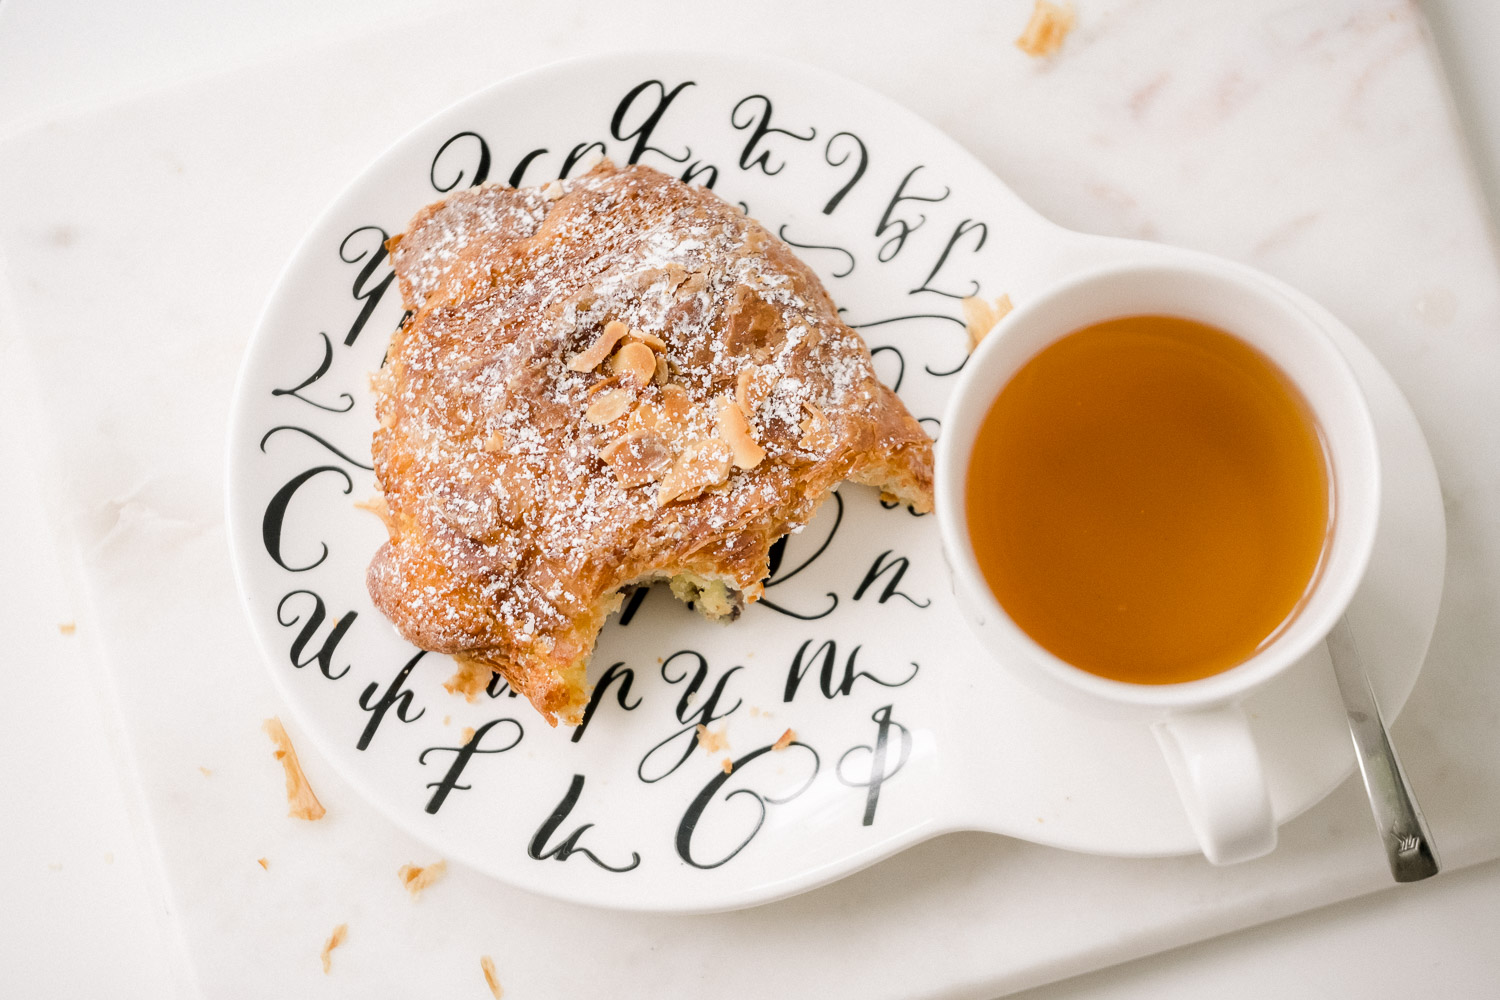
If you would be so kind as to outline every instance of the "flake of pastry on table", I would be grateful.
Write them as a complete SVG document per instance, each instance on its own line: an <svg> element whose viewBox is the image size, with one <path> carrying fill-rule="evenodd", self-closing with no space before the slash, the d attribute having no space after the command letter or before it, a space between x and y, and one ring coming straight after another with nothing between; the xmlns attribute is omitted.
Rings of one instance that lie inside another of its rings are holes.
<svg viewBox="0 0 1500 1000"><path fill-rule="evenodd" d="M474 187L425 208L388 245L409 318L393 335L385 366L372 378L378 422L372 450L390 538L370 564L367 580L374 602L408 640L425 649L454 655L461 667L447 687L477 697L496 671L551 722L577 723L586 703L585 672L599 630L628 588L660 579L709 618L732 618L761 594L773 542L804 525L843 479L875 486L886 496L924 512L932 506L932 447L924 430L874 374L868 347L841 319L815 275L779 240L712 192L638 165L619 169L606 161L581 177L530 189Z"/></svg>

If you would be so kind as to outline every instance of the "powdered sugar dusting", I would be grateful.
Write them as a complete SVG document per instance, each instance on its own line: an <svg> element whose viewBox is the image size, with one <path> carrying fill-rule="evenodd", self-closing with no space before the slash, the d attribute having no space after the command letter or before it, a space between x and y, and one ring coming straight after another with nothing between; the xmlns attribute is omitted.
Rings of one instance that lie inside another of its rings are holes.
<svg viewBox="0 0 1500 1000"><path fill-rule="evenodd" d="M393 338L386 375L377 381L376 470L393 514L392 541L370 566L371 594L408 637L429 649L483 656L548 713L582 696L560 680L558 671L586 656L615 592L631 581L688 571L725 579L754 599L772 541L807 522L831 488L848 475L877 483L882 475L918 498L930 493L930 442L891 394L877 383L865 344L841 322L818 282L785 245L712 194L639 166L617 170L607 163L550 191L474 188L420 212L391 255L413 318ZM731 450L721 436L720 407L736 400L746 412ZM827 414L831 432L813 446L802 428L808 404ZM623 323L632 335L586 355L610 323ZM758 455L752 468L735 468L730 455Z"/></svg>

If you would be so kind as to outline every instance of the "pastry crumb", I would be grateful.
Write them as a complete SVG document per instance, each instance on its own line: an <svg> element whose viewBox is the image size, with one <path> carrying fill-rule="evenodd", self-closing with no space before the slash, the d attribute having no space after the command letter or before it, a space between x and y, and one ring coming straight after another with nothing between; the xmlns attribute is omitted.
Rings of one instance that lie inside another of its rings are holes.
<svg viewBox="0 0 1500 1000"><path fill-rule="evenodd" d="M733 762L730 758L726 757L721 760L721 766L725 774L728 774L732 773L733 767Z"/></svg>
<svg viewBox="0 0 1500 1000"><path fill-rule="evenodd" d="M969 338L969 350L971 354L998 322L1011 312L1014 307L1008 294L1002 294L992 305L983 299L976 297L968 297L961 300L961 305Z"/></svg>
<svg viewBox="0 0 1500 1000"><path fill-rule="evenodd" d="M214 773L212 769L203 766L199 766L198 769L204 777L211 777Z"/></svg>
<svg viewBox="0 0 1500 1000"><path fill-rule="evenodd" d="M703 724L698 724L696 729L700 745L709 753L715 753L719 751L728 749L727 729L722 729L718 732L712 732Z"/></svg>
<svg viewBox="0 0 1500 1000"><path fill-rule="evenodd" d="M464 727L461 731L461 746L467 746L473 740L476 730L472 727Z"/></svg>
<svg viewBox="0 0 1500 1000"><path fill-rule="evenodd" d="M268 862L268 858L262 857L257 859L257 864L264 870L268 870L269 865Z"/></svg>
<svg viewBox="0 0 1500 1000"><path fill-rule="evenodd" d="M278 717L273 717L264 721L263 728L276 746L275 757L282 763L285 774L287 799L289 804L289 817L309 820L321 819L326 813L309 784L302 770L290 738Z"/></svg>
<svg viewBox="0 0 1500 1000"><path fill-rule="evenodd" d="M425 867L412 864L405 865L400 868L398 874L404 886L412 897L417 898L421 892L442 878L446 872L446 861L440 860Z"/></svg>
<svg viewBox="0 0 1500 1000"><path fill-rule="evenodd" d="M70 636L76 633L77 624L73 622L59 623L58 628L59 633L65 636Z"/></svg>
<svg viewBox="0 0 1500 1000"><path fill-rule="evenodd" d="M480 965L485 981L495 1000L501 1000L503 993L503 989L498 981L493 960L489 955L483 955L480 960Z"/></svg>
<svg viewBox="0 0 1500 1000"><path fill-rule="evenodd" d="M772 746L772 751L780 751L785 749L793 743L796 738L796 734L791 728L787 728L775 742Z"/></svg>
<svg viewBox="0 0 1500 1000"><path fill-rule="evenodd" d="M1016 39L1015 45L1029 56L1042 57L1051 55L1058 51L1067 35L1074 26L1075 15L1071 5L1060 5L1049 0L1036 0L1029 20L1021 36Z"/></svg>
<svg viewBox="0 0 1500 1000"><path fill-rule="evenodd" d="M392 525L392 518L384 494L377 494L366 500L354 502L353 506L358 509L367 511L378 516L389 530Z"/></svg>
<svg viewBox="0 0 1500 1000"><path fill-rule="evenodd" d="M331 971L331 955L334 949L342 945L347 937L347 924L340 924L335 928L323 947L320 957L325 975Z"/></svg>
<svg viewBox="0 0 1500 1000"><path fill-rule="evenodd" d="M490 682L493 672L489 666L481 662L467 657L455 656L456 671L442 686L452 694L461 694L471 703L475 702Z"/></svg>

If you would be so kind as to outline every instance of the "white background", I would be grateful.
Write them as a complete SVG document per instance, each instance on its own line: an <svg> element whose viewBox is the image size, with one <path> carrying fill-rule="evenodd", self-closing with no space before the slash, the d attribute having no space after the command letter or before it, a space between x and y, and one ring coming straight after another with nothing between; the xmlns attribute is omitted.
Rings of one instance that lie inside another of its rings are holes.
<svg viewBox="0 0 1500 1000"><path fill-rule="evenodd" d="M0 550L0 775L0 997L166 998L176 995L180 957L165 915L152 912L151 859L140 852L128 805L129 762L112 753L108 693L91 689L89 622L80 619L45 529L39 501L24 475L27 442L0 433ZM1500 862L1495 862L1032 991L1028 998L1343 997L1500 996ZM6 0L0 4L0 135L34 125L79 107L96 105L326 42L355 22L368 27L431 15L433 7L404 0L265 0L255 3L138 0L131 4L83 0ZM1422 5L1432 24L1492 212L1500 201L1500 5L1486 0L1430 0ZM17 400L0 373L0 428L14 427ZM21 827L12 819L20 805L41 821ZM63 636L57 625L78 620L76 634ZM0 358L11 334L0 326Z"/></svg>

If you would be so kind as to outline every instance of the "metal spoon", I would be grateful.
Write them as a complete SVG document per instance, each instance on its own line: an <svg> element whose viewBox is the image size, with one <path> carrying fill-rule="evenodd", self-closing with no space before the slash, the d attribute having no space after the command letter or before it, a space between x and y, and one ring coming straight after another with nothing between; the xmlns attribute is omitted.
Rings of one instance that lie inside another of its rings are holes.
<svg viewBox="0 0 1500 1000"><path fill-rule="evenodd" d="M1395 882L1414 882L1436 875L1440 868L1437 853L1425 821L1393 747L1361 659L1352 629L1346 617L1340 619L1326 640L1346 710L1350 731L1377 828L1386 849L1388 862Z"/></svg>

